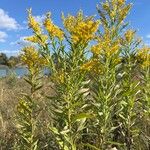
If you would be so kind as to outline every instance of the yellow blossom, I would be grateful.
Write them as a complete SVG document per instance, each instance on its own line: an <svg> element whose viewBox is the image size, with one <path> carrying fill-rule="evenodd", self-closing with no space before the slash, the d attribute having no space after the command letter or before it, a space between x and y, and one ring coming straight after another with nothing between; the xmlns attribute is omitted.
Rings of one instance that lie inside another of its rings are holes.
<svg viewBox="0 0 150 150"><path fill-rule="evenodd" d="M128 32L127 30L124 36L125 36L125 40L128 44L129 43L133 40L135 33L136 32L132 30L128 30Z"/></svg>
<svg viewBox="0 0 150 150"><path fill-rule="evenodd" d="M114 19L116 15L116 11L114 10L113 9L110 13L111 20L112 19Z"/></svg>
<svg viewBox="0 0 150 150"><path fill-rule="evenodd" d="M119 41L115 41L117 42L113 42L110 47L108 51L108 52L105 53L109 56L111 56L113 54L114 54L119 51L120 47L120 45Z"/></svg>
<svg viewBox="0 0 150 150"><path fill-rule="evenodd" d="M45 27L48 32L52 37L56 37L60 39L61 41L64 37L64 34L62 30L57 26L53 24L50 18L50 14L47 14L47 18L45 19L44 23L43 23Z"/></svg>
<svg viewBox="0 0 150 150"><path fill-rule="evenodd" d="M64 18L63 16L63 23L68 32L70 33L72 42L75 44L79 43L84 44L93 39L94 37L95 39L95 34L99 27L100 22L98 21L94 21L92 17L86 18L84 18L83 14L80 12L79 12L76 17L70 15L69 14L67 18Z"/></svg>
<svg viewBox="0 0 150 150"><path fill-rule="evenodd" d="M121 6L125 4L125 0L118 0L117 2L118 6Z"/></svg>
<svg viewBox="0 0 150 150"><path fill-rule="evenodd" d="M90 60L84 64L82 65L80 69L82 70L80 71L89 71L87 72L91 71L95 73L99 73L100 71L100 65L97 59L92 59Z"/></svg>
<svg viewBox="0 0 150 150"><path fill-rule="evenodd" d="M33 36L26 37L25 40L35 43L40 43L38 44L44 45L48 39L48 37L49 36L42 34L38 36L35 35Z"/></svg>
<svg viewBox="0 0 150 150"><path fill-rule="evenodd" d="M108 13L110 11L110 7L108 2L106 2L102 4L104 11L105 9Z"/></svg>
<svg viewBox="0 0 150 150"><path fill-rule="evenodd" d="M119 9L118 12L118 17L119 23L123 22L123 21L126 17L131 8L131 4L128 5L124 7Z"/></svg>
<svg viewBox="0 0 150 150"><path fill-rule="evenodd" d="M39 71L41 67L42 68L46 63L46 62L44 58L40 56L40 55L36 49L32 46L26 46L28 47L24 47L22 50L21 59L24 64L27 65L28 68L33 71Z"/></svg>
<svg viewBox="0 0 150 150"><path fill-rule="evenodd" d="M111 31L108 31L106 30L102 37L97 38L98 42L97 44L91 47L91 51L92 53L97 55L101 54L105 54L108 58L109 57L114 54L118 52L120 48L120 42L119 40L111 41L111 35L112 37Z"/></svg>
<svg viewBox="0 0 150 150"><path fill-rule="evenodd" d="M61 73L60 71L57 77L58 79L59 84L60 83L64 83L65 79L65 74L62 70Z"/></svg>
<svg viewBox="0 0 150 150"><path fill-rule="evenodd" d="M31 10L27 11L29 12L28 19L28 26L33 29L33 31L37 34L41 34L42 31L41 30L40 24L38 23L32 15Z"/></svg>
<svg viewBox="0 0 150 150"><path fill-rule="evenodd" d="M125 4L125 0L112 0L112 6L115 6L120 7L124 5Z"/></svg>
<svg viewBox="0 0 150 150"><path fill-rule="evenodd" d="M66 72L62 69L60 69L57 73L53 75L51 79L57 83L59 84L63 84L65 81L66 75L67 77L67 72Z"/></svg>
<svg viewBox="0 0 150 150"><path fill-rule="evenodd" d="M137 56L138 60L141 64L141 65L143 68L148 67L150 66L150 47L144 46L146 47L141 48L138 53Z"/></svg>
<svg viewBox="0 0 150 150"><path fill-rule="evenodd" d="M98 44L91 47L91 52L94 54L99 55L102 49L102 45L103 44L99 43Z"/></svg>

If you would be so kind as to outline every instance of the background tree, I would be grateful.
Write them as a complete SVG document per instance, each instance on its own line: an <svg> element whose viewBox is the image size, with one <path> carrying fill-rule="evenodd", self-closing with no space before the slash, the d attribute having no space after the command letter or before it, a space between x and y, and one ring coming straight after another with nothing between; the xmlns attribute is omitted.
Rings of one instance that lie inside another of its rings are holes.
<svg viewBox="0 0 150 150"><path fill-rule="evenodd" d="M6 54L2 53L0 53L0 64L3 65L7 65L8 58L7 58Z"/></svg>

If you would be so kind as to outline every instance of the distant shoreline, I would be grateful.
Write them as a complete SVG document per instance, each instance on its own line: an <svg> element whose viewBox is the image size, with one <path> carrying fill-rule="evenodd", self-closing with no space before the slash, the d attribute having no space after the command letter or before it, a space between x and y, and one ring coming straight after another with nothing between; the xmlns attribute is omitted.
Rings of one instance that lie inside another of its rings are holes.
<svg viewBox="0 0 150 150"><path fill-rule="evenodd" d="M0 69L9 69L13 67L8 67L10 66L0 64ZM19 64L14 67L12 68L27 68L27 66Z"/></svg>

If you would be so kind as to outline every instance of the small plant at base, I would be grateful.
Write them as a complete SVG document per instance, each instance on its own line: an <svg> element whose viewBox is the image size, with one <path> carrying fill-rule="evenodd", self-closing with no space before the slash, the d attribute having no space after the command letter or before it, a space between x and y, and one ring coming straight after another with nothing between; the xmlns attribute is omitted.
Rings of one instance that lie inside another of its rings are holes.
<svg viewBox="0 0 150 150"><path fill-rule="evenodd" d="M18 139L15 146L14 145L15 149L34 150L38 149L37 127L37 121L36 117L39 115L36 113L37 107L35 95L38 89L39 90L42 86L40 81L41 79L41 71L44 65L44 62L42 58L39 54L37 50L33 47L26 47L21 51L23 52L21 56L22 60L23 61L25 65L27 65L29 72L26 78L25 77L26 83L27 81L30 86L30 94L23 94L23 97L20 99L18 104L17 107L16 125L18 130Z"/></svg>

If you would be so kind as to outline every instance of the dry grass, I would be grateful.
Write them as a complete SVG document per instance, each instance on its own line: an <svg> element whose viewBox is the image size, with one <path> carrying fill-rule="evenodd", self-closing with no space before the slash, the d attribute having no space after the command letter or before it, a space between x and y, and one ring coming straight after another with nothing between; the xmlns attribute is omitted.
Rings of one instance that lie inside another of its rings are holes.
<svg viewBox="0 0 150 150"><path fill-rule="evenodd" d="M16 107L18 103L19 98L23 97L22 96L22 93L28 93L30 92L30 88L27 82L22 78L19 79L13 76L11 76L9 77L0 79L0 150L7 149L9 149L13 143L16 133L15 123L14 122ZM38 103L43 106L43 111L46 106L45 101L43 101L43 96L41 95L53 95L54 93L51 87L51 83L46 81L50 80L49 79L45 77L43 80L43 86L36 95L38 97ZM43 115L45 116L46 114L42 114L41 112L41 116L43 119Z"/></svg>

